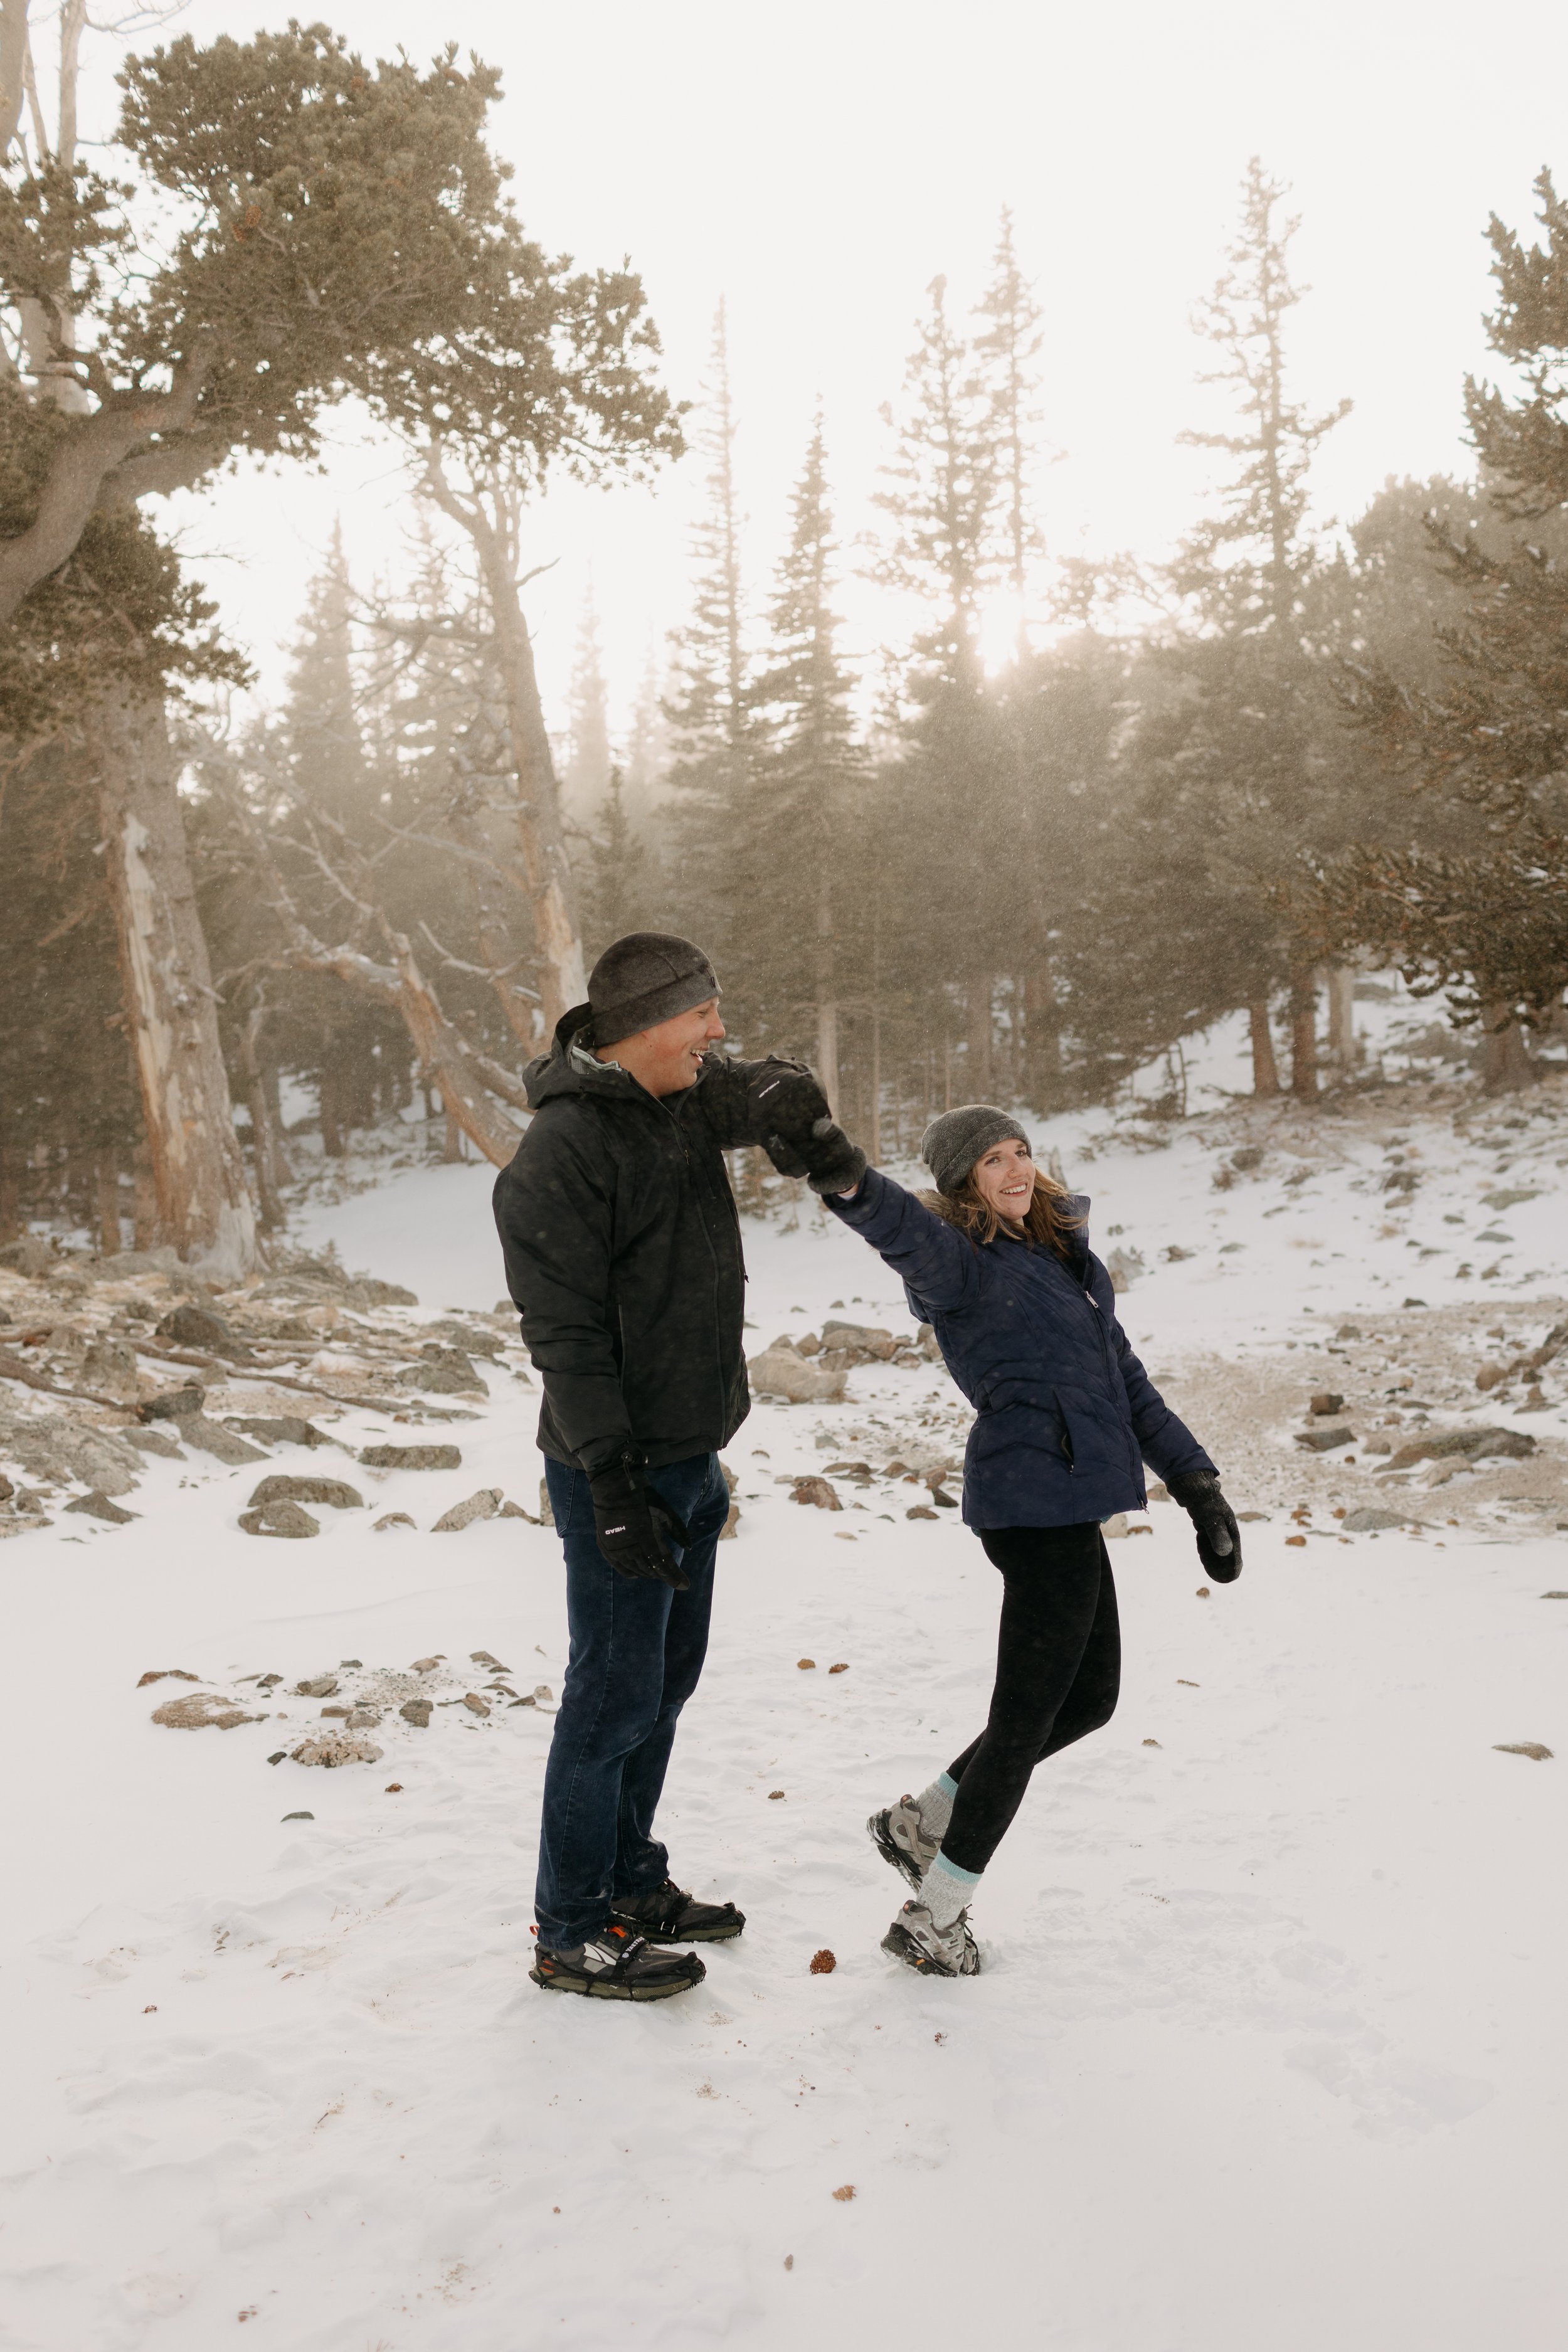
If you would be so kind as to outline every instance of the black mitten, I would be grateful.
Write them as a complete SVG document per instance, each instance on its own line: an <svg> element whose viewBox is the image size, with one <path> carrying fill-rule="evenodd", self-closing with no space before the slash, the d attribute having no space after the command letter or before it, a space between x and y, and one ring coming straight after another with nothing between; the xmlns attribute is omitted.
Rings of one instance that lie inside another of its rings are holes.
<svg viewBox="0 0 1568 2352"><path fill-rule="evenodd" d="M817 1119L808 1140L799 1147L799 1154L810 1188L820 1195L849 1193L857 1190L868 1166L865 1154L828 1116Z"/></svg>
<svg viewBox="0 0 1568 2352"><path fill-rule="evenodd" d="M748 1087L752 1114L770 1155L782 1169L779 1148L796 1156L810 1138L817 1120L832 1117L826 1097L817 1080L805 1065L772 1056L754 1074ZM801 1173L799 1170L782 1170L789 1173Z"/></svg>
<svg viewBox="0 0 1568 2352"><path fill-rule="evenodd" d="M1186 1510L1194 1524L1198 1551L1205 1570L1216 1582L1230 1582L1240 1575L1242 1565L1241 1542L1237 1520L1221 1490L1218 1474L1205 1471L1187 1473L1167 1480L1167 1489L1173 1499Z"/></svg>
<svg viewBox="0 0 1568 2352"><path fill-rule="evenodd" d="M647 1485L644 1458L630 1447L615 1461L589 1477L598 1548L614 1570L628 1578L658 1580L677 1590L689 1589L689 1578L666 1545L668 1537L684 1549L691 1538L679 1518Z"/></svg>

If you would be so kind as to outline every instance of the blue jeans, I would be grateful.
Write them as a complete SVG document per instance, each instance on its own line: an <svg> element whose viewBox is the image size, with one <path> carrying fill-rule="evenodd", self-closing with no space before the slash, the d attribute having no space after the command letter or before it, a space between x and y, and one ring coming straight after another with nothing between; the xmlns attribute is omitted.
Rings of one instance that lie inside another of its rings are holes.
<svg viewBox="0 0 1568 2352"><path fill-rule="evenodd" d="M679 1556L690 1582L681 1592L658 1580L628 1578L612 1569L597 1547L589 1481L580 1470L547 1459L545 1478L565 1554L570 1654L544 1782L536 1901L539 1943L557 1950L580 1944L604 1929L612 1904L653 1890L668 1876L668 1853L651 1834L679 1713L700 1679L708 1641L716 1544L728 1515L728 1492L716 1454L703 1454L647 1472L648 1483L687 1525L692 1542Z"/></svg>

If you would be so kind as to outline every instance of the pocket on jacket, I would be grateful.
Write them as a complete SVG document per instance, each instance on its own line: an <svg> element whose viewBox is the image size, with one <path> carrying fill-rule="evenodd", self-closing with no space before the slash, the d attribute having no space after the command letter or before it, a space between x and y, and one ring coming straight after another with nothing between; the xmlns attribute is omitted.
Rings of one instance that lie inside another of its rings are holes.
<svg viewBox="0 0 1568 2352"><path fill-rule="evenodd" d="M1084 1388L1058 1387L1055 1392L1056 1412L1062 1431L1061 1446L1066 1459L1076 1473L1092 1475L1125 1469L1126 1436L1107 1405Z"/></svg>

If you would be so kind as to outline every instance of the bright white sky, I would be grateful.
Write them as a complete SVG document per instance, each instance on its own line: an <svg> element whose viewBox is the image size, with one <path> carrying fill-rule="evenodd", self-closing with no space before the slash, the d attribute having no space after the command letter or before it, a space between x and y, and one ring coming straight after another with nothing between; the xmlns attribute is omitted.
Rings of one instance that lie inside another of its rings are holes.
<svg viewBox="0 0 1568 2352"><path fill-rule="evenodd" d="M1085 7L1082 0L598 0L590 7L510 0L320 0L321 15L373 56L403 46L420 59L450 37L503 68L495 138L517 168L513 195L531 231L586 264L630 257L645 275L676 393L697 396L718 297L727 296L752 580L772 565L816 398L823 400L846 539L865 528L883 439L878 407L896 396L928 280L942 270L965 307L983 281L1004 203L1047 319L1046 432L1067 456L1046 478L1043 525L1059 549L1157 552L1193 516L1208 459L1173 446L1182 426L1222 422L1193 378L1205 355L1188 330L1189 307L1215 279L1249 152L1294 186L1297 275L1314 289L1297 313L1293 362L1304 398L1356 403L1319 461L1321 514L1352 515L1388 475L1461 467L1460 377L1485 365L1488 212L1525 222L1539 166L1568 167L1568 13L1544 0L1508 0L1484 18L1450 0L1192 0ZM181 512L184 543L218 593L228 628L272 678L337 512L357 569L396 566L401 527L394 457L344 430L323 480L284 471L241 478ZM654 491L559 492L538 510L532 560L558 562L531 594L542 681L552 724L562 722L573 636L590 571L601 607L616 722L628 709L648 646L682 616L686 532L700 481L689 457ZM194 0L177 25L200 38L254 31L263 12L241 0ZM855 652L870 654L889 623L874 593L851 582L843 595ZM89 71L106 75L112 45L99 41Z"/></svg>

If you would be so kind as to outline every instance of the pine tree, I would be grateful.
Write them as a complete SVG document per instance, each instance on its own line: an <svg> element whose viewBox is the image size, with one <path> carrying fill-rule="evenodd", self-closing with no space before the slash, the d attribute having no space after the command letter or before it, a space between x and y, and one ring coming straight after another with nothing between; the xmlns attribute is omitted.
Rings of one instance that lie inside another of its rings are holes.
<svg viewBox="0 0 1568 2352"><path fill-rule="evenodd" d="M706 504L690 539L695 577L691 618L671 639L671 687L663 709L672 748L667 780L679 799L671 814L671 831L678 852L669 881L682 919L717 958L733 945L744 954L752 875L749 866L752 730L742 584L740 541L742 526L734 469L736 425L730 383L725 303L721 299L715 317L710 371L695 444L707 462Z"/></svg>
<svg viewBox="0 0 1568 2352"><path fill-rule="evenodd" d="M845 959L857 928L845 898L853 877L845 870L851 801L865 779L851 707L853 682L837 652L839 621L831 604L836 547L820 411L792 499L790 544L778 567L768 617L772 663L752 691L766 745L758 762L756 852L768 869L768 888L752 911L768 910L766 932L752 946L766 966L767 1031L783 1041L805 1003L815 1009L815 1066L831 1103L838 1105L840 1000L846 985Z"/></svg>
<svg viewBox="0 0 1568 2352"><path fill-rule="evenodd" d="M1140 725L1140 750L1149 782L1150 853L1170 879L1154 910L1173 922L1172 956L1179 962L1185 940L1209 940L1213 993L1251 1011L1258 1091L1275 1087L1268 997L1281 981L1289 982L1293 1092L1309 1097L1318 1091L1314 965L1321 945L1281 916L1277 899L1303 850L1354 838L1363 782L1344 735L1330 682L1349 605L1344 568L1321 558L1306 524L1307 482L1314 451L1350 404L1313 417L1288 394L1284 323L1303 292L1291 282L1289 254L1300 221L1279 215L1285 192L1252 158L1243 185L1240 228L1225 273L1194 321L1218 351L1221 363L1199 380L1232 387L1241 430L1183 434L1184 443L1220 451L1235 462L1219 488L1217 510L1188 534L1165 578L1184 604L1184 621L1166 647L1175 691L1155 698ZM1205 855L1179 894L1174 884L1194 838Z"/></svg>
<svg viewBox="0 0 1568 2352"><path fill-rule="evenodd" d="M1535 183L1544 243L1529 247L1494 215L1489 230L1499 301L1488 327L1493 351L1523 376L1523 390L1512 398L1490 384L1467 381L1466 415L1483 466L1490 529L1455 530L1452 515L1432 512L1426 535L1464 613L1435 632L1441 676L1421 682L1384 665L1365 673L1357 701L1376 747L1418 786L1424 838L1403 854L1366 845L1325 875L1325 902L1342 934L1386 945L1427 988L1448 987L1458 1019L1479 1022L1489 1041L1489 1084L1517 1084L1530 1073L1516 1031L1553 1018L1568 980L1568 210L1544 171Z"/></svg>
<svg viewBox="0 0 1568 2352"><path fill-rule="evenodd" d="M1016 610L1016 646L1021 656L1028 648L1028 595L1033 567L1044 548L1036 510L1036 476L1040 456L1035 429L1040 425L1038 357L1041 349L1043 314L1017 260L1011 209L1003 209L991 280L975 315L988 322L975 339L974 350L990 413L991 467L1001 496L999 521L1005 555L1005 574Z"/></svg>
<svg viewBox="0 0 1568 2352"><path fill-rule="evenodd" d="M608 787L611 768L607 690L604 671L600 623L591 577L584 593L572 673L569 707L570 745L564 777L573 811L583 814L597 809Z"/></svg>

